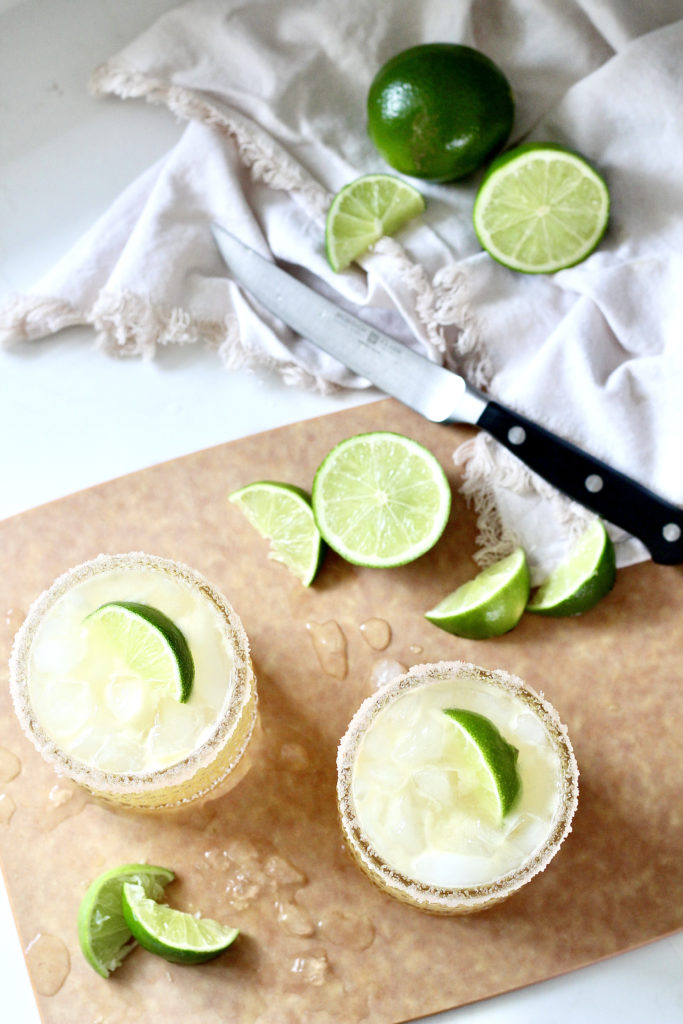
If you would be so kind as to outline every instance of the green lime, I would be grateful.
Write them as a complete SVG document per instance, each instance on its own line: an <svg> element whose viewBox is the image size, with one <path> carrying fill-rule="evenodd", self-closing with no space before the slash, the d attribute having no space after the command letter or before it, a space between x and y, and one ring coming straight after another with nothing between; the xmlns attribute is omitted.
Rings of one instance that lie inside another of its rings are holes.
<svg viewBox="0 0 683 1024"><path fill-rule="evenodd" d="M124 883L130 882L140 887L141 891L153 898L159 899L163 894L165 886L175 877L173 872L163 867L145 864L128 864L105 872L93 881L82 899L78 913L78 936L81 949L87 961L102 977L106 977L118 967L135 946L136 942L125 922L122 906L122 890Z"/></svg>
<svg viewBox="0 0 683 1024"><path fill-rule="evenodd" d="M463 177L476 170L505 143L512 127L514 104L509 83L497 65L481 52L464 45L447 43L426 43L400 52L380 68L370 87L367 102L369 135L379 152L393 168L408 175L438 181L445 181Z"/></svg>
<svg viewBox="0 0 683 1024"><path fill-rule="evenodd" d="M527 273L551 273L571 266L586 258L595 248L605 233L609 217L610 197L606 183L582 156L566 148L550 143L529 143L504 153L492 163L477 193L473 213L474 228L482 245L494 259L511 269Z"/></svg>
<svg viewBox="0 0 683 1024"><path fill-rule="evenodd" d="M327 257L333 270L339 272L363 254L382 237L392 235L408 221L423 211L425 204L422 195L410 185L393 176L385 174L371 174L357 179L340 190L332 200L326 220L325 241Z"/></svg>
<svg viewBox="0 0 683 1024"><path fill-rule="evenodd" d="M466 741L463 752L463 763L457 766L458 771L466 770L474 777L475 785L481 795L482 803L493 802L497 818L502 818L510 811L521 789L521 782L517 766L518 750L504 738L494 723L480 713L462 709L444 709L444 713L452 719Z"/></svg>
<svg viewBox="0 0 683 1024"><path fill-rule="evenodd" d="M526 557L522 548L517 548L508 556L488 566L473 579L463 584L424 615L428 620L441 628L458 636L473 639L485 639L506 633L517 625L526 607L530 589L530 577Z"/></svg>
<svg viewBox="0 0 683 1024"><path fill-rule="evenodd" d="M283 564L307 586L312 583L321 562L323 551L322 539L315 522L310 502L304 491L293 485L271 481L256 481L230 493L229 500L237 505L248 520L262 536L270 541L270 558Z"/></svg>
<svg viewBox="0 0 683 1024"><path fill-rule="evenodd" d="M188 965L203 963L218 956L228 948L239 934L238 929L225 926L209 918L196 917L192 914L179 911L158 903L147 895L143 886L135 884L123 884L122 901L123 914L127 925L134 937L143 948L172 962Z"/></svg>
<svg viewBox="0 0 683 1024"><path fill-rule="evenodd" d="M403 435L381 431L352 436L341 442L326 456L315 474L312 498L314 513L322 536L336 552L349 562L370 567L393 567L412 561L428 551L440 537L447 523L451 501L450 487L444 471L432 453L417 442Z"/></svg>
<svg viewBox="0 0 683 1024"><path fill-rule="evenodd" d="M86 618L89 640L103 656L110 658L117 671L125 672L149 683L159 684L180 702L188 702L194 677L194 663L187 641L178 627L161 611L148 605L134 602L112 602L100 606Z"/></svg>
<svg viewBox="0 0 683 1024"><path fill-rule="evenodd" d="M566 561L557 567L535 593L527 605L528 611L550 616L567 616L580 614L594 607L614 586L616 579L616 558L613 544L601 520L595 520L579 538Z"/></svg>

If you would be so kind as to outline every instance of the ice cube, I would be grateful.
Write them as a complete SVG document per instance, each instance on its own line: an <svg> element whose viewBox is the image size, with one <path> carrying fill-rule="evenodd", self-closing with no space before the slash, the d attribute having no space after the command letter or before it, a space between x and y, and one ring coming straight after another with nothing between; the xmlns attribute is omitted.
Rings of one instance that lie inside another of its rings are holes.
<svg viewBox="0 0 683 1024"><path fill-rule="evenodd" d="M491 862L487 858L448 852L434 852L430 851L416 858L414 865L414 874L417 879L431 885L449 887L461 887L482 884L490 880L491 874Z"/></svg>
<svg viewBox="0 0 683 1024"><path fill-rule="evenodd" d="M63 615L46 619L38 630L32 646L32 656L33 666L40 672L55 674L69 673L84 658L86 647L86 631L80 627L74 628L74 622Z"/></svg>
<svg viewBox="0 0 683 1024"><path fill-rule="evenodd" d="M134 676L115 675L106 685L104 695L107 707L116 720L122 722L130 722L138 717L146 709L151 718L151 710L154 694L154 688L146 681Z"/></svg>
<svg viewBox="0 0 683 1024"><path fill-rule="evenodd" d="M445 809L453 803L453 784L454 772L436 767L428 766L415 772L412 777L414 785L420 794Z"/></svg>
<svg viewBox="0 0 683 1024"><path fill-rule="evenodd" d="M181 703L170 697L163 697L159 704L154 726L150 731L148 741L149 750L155 762L160 765L173 763L190 753L201 741L202 734L211 721L212 714L210 708L203 706L195 706Z"/></svg>
<svg viewBox="0 0 683 1024"><path fill-rule="evenodd" d="M144 748L140 742L131 737L117 733L106 737L95 754L93 760L96 766L105 771L110 771L119 773L141 771L145 766L145 755Z"/></svg>
<svg viewBox="0 0 683 1024"><path fill-rule="evenodd" d="M63 743L76 736L94 722L97 712L97 707L88 683L78 679L60 676L53 679L45 679L37 680L33 694L33 700L42 723L47 732L55 739Z"/></svg>

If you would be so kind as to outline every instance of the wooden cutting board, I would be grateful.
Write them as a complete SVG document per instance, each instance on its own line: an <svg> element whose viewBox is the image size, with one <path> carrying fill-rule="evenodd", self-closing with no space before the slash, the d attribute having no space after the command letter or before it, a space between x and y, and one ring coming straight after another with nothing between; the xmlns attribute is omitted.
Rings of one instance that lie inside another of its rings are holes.
<svg viewBox="0 0 683 1024"><path fill-rule="evenodd" d="M199 810L168 818L118 814L99 806L53 774L21 734L12 713L6 684L0 691L0 858L43 1020L48 1024L148 1022L267 1024L393 1023L474 1001L577 968L655 939L683 926L681 743L683 732L683 572L646 563L620 572L615 590L595 609L581 618L555 621L527 615L510 635L483 642L460 640L425 622L423 612L476 572L474 519L459 495L451 454L470 430L431 425L389 399L252 437L153 467L0 523L3 664L28 604L63 570L101 552L142 550L187 562L205 574L232 600L250 636L259 684L262 730L253 767L235 791ZM334 804L336 744L385 660L404 664L456 658L513 671L547 694L568 726L581 770L581 795L572 833L548 870L505 904L474 917L434 918L385 897L350 863L338 831ZM355 432L394 429L420 440L439 457L454 486L453 516L441 543L419 562L389 572L356 568L329 553L313 588L305 589L283 567L267 559L267 546L226 499L230 490L258 478L276 478L309 487L316 467L333 444ZM179 876L167 891L170 904L237 925L243 933L228 954L200 968L178 967L137 949L108 981L99 978L81 957L75 928L78 905L88 883L104 869L141 859L170 866Z"/></svg>

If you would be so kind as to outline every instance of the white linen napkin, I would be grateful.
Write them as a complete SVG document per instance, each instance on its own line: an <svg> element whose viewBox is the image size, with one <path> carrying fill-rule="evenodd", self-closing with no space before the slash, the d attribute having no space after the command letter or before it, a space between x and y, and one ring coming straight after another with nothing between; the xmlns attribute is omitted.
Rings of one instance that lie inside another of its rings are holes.
<svg viewBox="0 0 683 1024"><path fill-rule="evenodd" d="M147 32L93 73L92 91L164 104L189 123L177 146L131 185L47 276L0 311L0 342L41 338L71 324L91 324L102 349L124 356L153 356L157 345L203 343L215 349L225 366L274 366L290 384L322 388L368 386L315 347L284 330L229 279L209 232L213 219L338 301L361 307L364 315L420 352L462 371L474 385L623 470L676 503L683 503L680 444L683 439L683 294L683 203L680 111L683 107L683 10L680 0L661 0L626 10L618 0L594 0L556 5L539 0L475 0L447 6L439 0L380 2L321 0L191 0L160 18ZM504 269L482 253L470 225L478 176L450 184L417 183L427 200L426 213L342 274L333 274L324 257L324 218L332 194L362 173L388 170L365 133L365 96L374 73L391 55L417 42L458 41L480 48L497 62L511 81L517 107L511 140L556 140L582 152L604 172L612 195L612 224L598 251L578 266L551 276L524 276ZM548 486L482 433L454 454L465 469L464 491L478 510L482 565L520 543L528 550L535 583L563 556L588 514ZM643 546L611 527L620 566L648 556Z"/></svg>

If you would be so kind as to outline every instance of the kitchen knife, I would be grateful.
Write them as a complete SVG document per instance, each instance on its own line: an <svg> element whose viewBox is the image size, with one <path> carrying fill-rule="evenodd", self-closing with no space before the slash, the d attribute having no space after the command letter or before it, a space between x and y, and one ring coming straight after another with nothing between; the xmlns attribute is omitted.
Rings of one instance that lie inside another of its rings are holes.
<svg viewBox="0 0 683 1024"><path fill-rule="evenodd" d="M666 501L627 476L471 387L461 376L434 363L330 301L248 247L217 224L211 227L221 254L234 279L287 326L387 393L432 421L440 423L466 422L484 429L552 485L608 521L619 526L643 542L655 562L666 564L683 563L683 510Z"/></svg>

